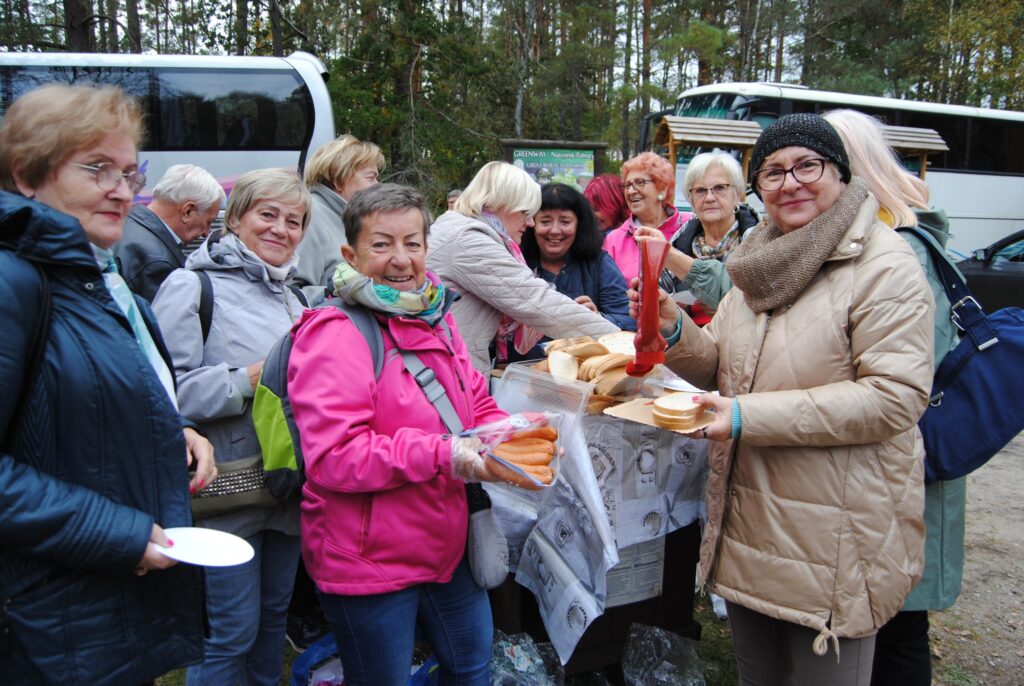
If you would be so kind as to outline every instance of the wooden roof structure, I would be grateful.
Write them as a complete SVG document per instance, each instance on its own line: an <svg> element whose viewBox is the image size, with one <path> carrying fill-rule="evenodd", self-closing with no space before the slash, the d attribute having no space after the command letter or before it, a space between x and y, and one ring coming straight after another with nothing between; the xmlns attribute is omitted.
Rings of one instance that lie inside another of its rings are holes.
<svg viewBox="0 0 1024 686"><path fill-rule="evenodd" d="M694 146L740 150L742 154L742 166L744 178L748 178L748 169L753 148L762 130L758 123L751 121L728 120L666 115L661 120L653 141L655 145L668 145L668 160L672 163L674 174L676 162L676 148L680 146Z"/></svg>
<svg viewBox="0 0 1024 686"><path fill-rule="evenodd" d="M909 156L918 156L920 160L919 177L924 180L926 172L928 155L948 151L948 147L940 135L932 129L894 126L883 126L883 135L887 143L894 149L901 154Z"/></svg>
<svg viewBox="0 0 1024 686"><path fill-rule="evenodd" d="M693 146L739 150L742 155L742 169L744 178L749 178L749 166L753 148L762 130L758 123L751 121L712 119L666 115L660 122L653 141L654 145L668 146L668 159L673 165L673 174L676 166L676 149L681 146ZM902 155L920 157L919 177L925 178L928 155L948 151L948 147L940 135L932 129L896 126L883 126L883 135L887 143Z"/></svg>

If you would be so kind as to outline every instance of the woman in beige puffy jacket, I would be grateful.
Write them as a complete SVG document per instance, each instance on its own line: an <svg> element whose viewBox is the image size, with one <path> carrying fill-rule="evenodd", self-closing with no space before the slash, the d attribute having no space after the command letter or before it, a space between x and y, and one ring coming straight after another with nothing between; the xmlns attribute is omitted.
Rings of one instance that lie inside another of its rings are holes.
<svg viewBox="0 0 1024 686"><path fill-rule="evenodd" d="M869 685L876 633L897 611L920 575L923 563L923 447L916 424L926 406L932 375L934 301L922 271L908 243L877 219L878 204L862 179L850 175L847 154L836 131L817 115L798 114L780 118L763 132L753 152L752 178L768 217L732 255L726 266L734 284L710 324L702 331L662 294L662 328L670 342L666 365L699 387L719 390L696 399L717 412L715 422L696 434L711 440L706 523L701 552L703 582L726 600L742 683Z"/></svg>
<svg viewBox="0 0 1024 686"><path fill-rule="evenodd" d="M481 169L456 201L454 209L441 215L431 227L427 268L437 274L445 285L462 295L451 309L477 369L485 373L491 369L490 346L494 341L498 363L508 359L509 347L525 354L543 336L558 338L587 335L594 336L619 330L603 317L557 291L526 265L519 244L526 228L533 225L533 215L539 210L541 202L540 188L525 171L504 162L490 162Z"/></svg>

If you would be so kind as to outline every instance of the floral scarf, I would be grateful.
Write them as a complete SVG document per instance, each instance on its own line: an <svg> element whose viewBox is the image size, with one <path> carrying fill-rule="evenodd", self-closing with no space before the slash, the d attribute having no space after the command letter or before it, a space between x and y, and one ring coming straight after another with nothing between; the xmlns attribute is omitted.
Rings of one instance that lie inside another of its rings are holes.
<svg viewBox="0 0 1024 686"><path fill-rule="evenodd" d="M502 363L508 361L509 357L508 347L510 340L517 354L526 355L543 337L542 333L526 325L516 321L503 312L495 340L497 362ZM488 210L483 210L480 219L497 233L512 256L525 267L529 270L519 245L512 239L496 214Z"/></svg>
<svg viewBox="0 0 1024 686"><path fill-rule="evenodd" d="M361 273L343 260L338 265L332 279L335 289L335 294L349 304L358 304L388 316L401 316L421 319L433 328L445 314L451 301L444 286L435 274L427 273L427 278L422 287L415 291L400 291L391 287L374 283L371 278Z"/></svg>
<svg viewBox="0 0 1024 686"><path fill-rule="evenodd" d="M723 262L736 246L739 242L739 222L736 221L714 247L707 244L705 232L701 231L695 236L692 243L692 249L694 256L698 259L717 259Z"/></svg>

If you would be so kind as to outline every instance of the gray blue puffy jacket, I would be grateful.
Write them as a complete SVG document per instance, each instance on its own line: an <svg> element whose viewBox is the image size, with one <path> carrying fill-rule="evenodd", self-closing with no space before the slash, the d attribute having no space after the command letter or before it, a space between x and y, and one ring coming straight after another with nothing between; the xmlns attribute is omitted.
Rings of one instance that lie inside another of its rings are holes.
<svg viewBox="0 0 1024 686"><path fill-rule="evenodd" d="M130 325L107 290L84 232L76 219L18 195L0 191L0 430L0 667L1 683L137 684L202 658L203 606L201 571L186 564L136 577L134 571L145 550L154 521L165 528L191 525L182 420L133 336ZM39 312L42 281L30 262L40 265L48 275L52 301L51 321L38 373L26 380L32 333ZM31 384L26 413L15 427L19 398L24 384ZM162 350L160 334L145 302L138 301L155 340Z"/></svg>

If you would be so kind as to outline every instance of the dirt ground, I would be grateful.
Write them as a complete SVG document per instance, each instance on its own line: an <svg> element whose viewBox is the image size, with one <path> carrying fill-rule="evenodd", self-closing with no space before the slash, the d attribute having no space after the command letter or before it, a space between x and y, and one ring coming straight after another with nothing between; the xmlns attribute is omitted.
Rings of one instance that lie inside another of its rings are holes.
<svg viewBox="0 0 1024 686"><path fill-rule="evenodd" d="M934 669L933 684L944 686L1019 686L1024 683L1024 433L983 467L968 478L964 576L961 596L951 609L931 614L933 665Z"/></svg>

